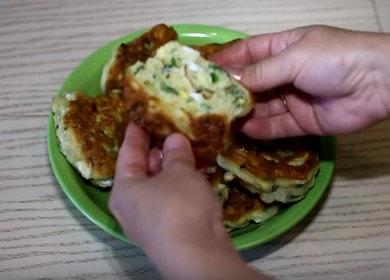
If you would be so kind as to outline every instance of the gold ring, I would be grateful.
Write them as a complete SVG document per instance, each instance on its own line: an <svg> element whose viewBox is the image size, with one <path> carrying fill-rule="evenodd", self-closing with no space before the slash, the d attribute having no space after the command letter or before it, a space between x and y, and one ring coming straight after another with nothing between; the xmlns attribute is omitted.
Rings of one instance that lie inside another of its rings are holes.
<svg viewBox="0 0 390 280"><path fill-rule="evenodd" d="M287 112L289 112L289 110L286 99L285 98L284 94L281 94L280 97Z"/></svg>

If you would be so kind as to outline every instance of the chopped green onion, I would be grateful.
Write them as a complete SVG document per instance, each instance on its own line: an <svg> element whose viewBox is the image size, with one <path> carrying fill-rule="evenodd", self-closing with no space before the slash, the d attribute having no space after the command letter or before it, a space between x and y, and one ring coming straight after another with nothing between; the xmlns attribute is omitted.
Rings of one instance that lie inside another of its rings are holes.
<svg viewBox="0 0 390 280"><path fill-rule="evenodd" d="M215 72L211 72L210 77L211 77L211 81L214 85L217 81L218 83L219 78L217 74Z"/></svg>
<svg viewBox="0 0 390 280"><path fill-rule="evenodd" d="M175 67L179 67L180 65L178 64L180 64L178 60L174 57L172 57L171 60L171 66Z"/></svg>
<svg viewBox="0 0 390 280"><path fill-rule="evenodd" d="M136 69L133 74L134 75L135 75L140 71L145 69L145 65L144 64L140 64Z"/></svg>
<svg viewBox="0 0 390 280"><path fill-rule="evenodd" d="M178 94L177 90L172 87L168 86L164 81L161 81L160 84L161 90L167 93L171 94L178 95Z"/></svg>
<svg viewBox="0 0 390 280"><path fill-rule="evenodd" d="M242 93L240 89L235 85L233 85L229 86L226 90L227 94L229 94L233 96L236 96L237 97L242 95Z"/></svg>
<svg viewBox="0 0 390 280"><path fill-rule="evenodd" d="M201 103L201 107L205 110L209 112L210 110L211 112L211 106L205 103Z"/></svg>

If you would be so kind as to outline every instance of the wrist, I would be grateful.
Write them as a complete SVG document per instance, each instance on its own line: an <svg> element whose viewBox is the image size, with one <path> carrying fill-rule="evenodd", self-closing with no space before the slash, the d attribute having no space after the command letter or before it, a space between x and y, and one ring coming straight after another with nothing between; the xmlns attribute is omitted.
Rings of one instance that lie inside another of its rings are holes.
<svg viewBox="0 0 390 280"><path fill-rule="evenodd" d="M378 115L378 119L382 120L390 117L390 34L378 34L371 44L376 54L376 58L375 61L371 67L369 77L372 77L372 81L374 92L371 93L377 98L375 109Z"/></svg>
<svg viewBox="0 0 390 280"><path fill-rule="evenodd" d="M235 251L226 233L220 238L220 233L216 234L212 226L205 223L187 223L178 225L172 223L164 229L164 232L160 234L161 239L149 243L142 246L145 252L165 278L170 279L207 279L204 277L199 277L208 270L208 265L211 260L220 260L219 255L224 256L228 255L229 260L239 263L241 260L239 256ZM193 224L199 224L195 228ZM223 225L219 226L224 230Z"/></svg>
<svg viewBox="0 0 390 280"><path fill-rule="evenodd" d="M146 253L151 260L166 279L266 279L250 267L246 265L234 248L222 224L219 222L217 225L205 227L203 226L196 227L192 226L187 228L187 230L181 230L170 235L157 243L144 247Z"/></svg>
<svg viewBox="0 0 390 280"><path fill-rule="evenodd" d="M360 75L356 75L355 80L361 80L357 82L355 90L355 96L360 97L368 118L374 123L390 117L390 34L371 34L363 33L362 37L356 42L361 44L359 55L356 56L356 60L354 64L355 72L361 73Z"/></svg>
<svg viewBox="0 0 390 280"><path fill-rule="evenodd" d="M380 91L381 98L385 108L385 118L389 118L390 116L390 34L385 34L387 35L383 35L383 43L380 48L385 58L382 62L382 70L384 74L383 81L383 85Z"/></svg>
<svg viewBox="0 0 390 280"><path fill-rule="evenodd" d="M163 259L160 259L155 263L163 276L167 279L185 279L189 280L196 279L266 279L253 269L246 265L237 252L233 250L226 250L226 248L216 246L208 247L193 245L187 245L178 248L176 247L166 254Z"/></svg>

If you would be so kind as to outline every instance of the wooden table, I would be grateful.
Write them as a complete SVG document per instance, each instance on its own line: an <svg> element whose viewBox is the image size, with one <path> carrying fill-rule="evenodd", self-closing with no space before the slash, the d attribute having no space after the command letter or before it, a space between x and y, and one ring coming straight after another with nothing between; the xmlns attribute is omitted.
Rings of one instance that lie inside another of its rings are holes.
<svg viewBox="0 0 390 280"><path fill-rule="evenodd" d="M390 3L384 0L327 0L264 1L202 0L195 1L153 0L146 1L38 0L1 0L0 5L0 251L0 279L158 279L159 276L141 250L130 246L105 233L81 214L60 190L51 170L46 151L46 128L51 100L67 75L89 54L109 41L142 27L148 27L157 23L196 23L225 26L252 34L282 30L300 25L320 23L355 29L390 32ZM339 137L337 166L331 189L326 198L304 221L280 238L266 245L244 252L244 256L253 266L283 279L389 279L390 271L390 122L385 122L359 133Z"/></svg>

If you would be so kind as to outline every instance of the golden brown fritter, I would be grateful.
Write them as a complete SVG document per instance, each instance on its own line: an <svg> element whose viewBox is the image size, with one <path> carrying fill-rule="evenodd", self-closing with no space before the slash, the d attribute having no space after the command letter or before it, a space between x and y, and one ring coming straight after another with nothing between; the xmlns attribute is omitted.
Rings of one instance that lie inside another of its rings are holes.
<svg viewBox="0 0 390 280"><path fill-rule="evenodd" d="M122 99L120 95L116 94L109 96L99 96L95 98L89 97L80 93L67 94L63 97L55 97L53 101L52 110L55 115L56 130L61 149L71 164L81 173L84 178L94 181L94 183L103 187L112 185L110 181L114 176L116 159L119 148L123 140L125 129L130 120Z"/></svg>
<svg viewBox="0 0 390 280"><path fill-rule="evenodd" d="M237 185L230 188L227 200L225 202L223 208L223 221L225 225L231 229L238 228L245 226L250 222L254 222L258 223L263 222L268 219L274 215L278 212L278 207L275 205L270 206L264 205L260 198L258 194L254 194L242 188Z"/></svg>
<svg viewBox="0 0 390 280"><path fill-rule="evenodd" d="M245 215L249 212L261 210L265 207L264 206L258 196L249 192L241 191L237 188L232 188L229 193L228 199L225 204L223 211L223 220L232 222L236 223Z"/></svg>
<svg viewBox="0 0 390 280"><path fill-rule="evenodd" d="M305 180L318 163L318 159L316 149L314 143L310 143L309 138L292 138L267 141L252 140L243 136L236 139L240 139L223 151L221 155L234 161L239 167L245 169L254 175L262 178L266 180L275 180L278 178L287 178L297 180Z"/></svg>
<svg viewBox="0 0 390 280"><path fill-rule="evenodd" d="M219 165L245 182L245 186L252 191L261 194L262 199L266 202L269 203L275 200L282 202L287 202L300 199L304 196L308 189L313 186L313 181L318 169L318 149L316 139L311 137L303 137L283 139L268 141L260 141L252 140L241 135L240 137L235 137L235 141L219 155L217 160Z"/></svg>
<svg viewBox="0 0 390 280"><path fill-rule="evenodd" d="M227 143L230 136L230 125L233 120L250 112L253 106L252 96L247 90L226 72L222 69L201 57L197 51L176 41L171 41L157 50L156 55L150 58L144 63L138 62L129 68L127 75L123 81L125 102L131 115L131 119L147 131L151 138L161 142L171 133L176 132L184 134L191 142L198 162L205 163L214 163L218 153Z"/></svg>

